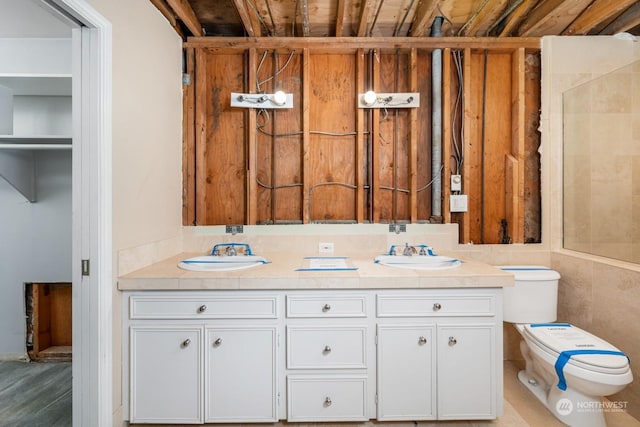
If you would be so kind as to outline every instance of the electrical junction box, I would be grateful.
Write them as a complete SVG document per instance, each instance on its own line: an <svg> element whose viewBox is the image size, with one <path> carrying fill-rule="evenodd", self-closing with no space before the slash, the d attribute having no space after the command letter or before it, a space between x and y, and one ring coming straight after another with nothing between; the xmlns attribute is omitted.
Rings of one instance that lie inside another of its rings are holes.
<svg viewBox="0 0 640 427"><path fill-rule="evenodd" d="M468 204L467 195L450 195L450 212L467 212L468 208Z"/></svg>
<svg viewBox="0 0 640 427"><path fill-rule="evenodd" d="M462 180L461 175L453 174L455 175L451 175L451 191L453 192L462 191Z"/></svg>

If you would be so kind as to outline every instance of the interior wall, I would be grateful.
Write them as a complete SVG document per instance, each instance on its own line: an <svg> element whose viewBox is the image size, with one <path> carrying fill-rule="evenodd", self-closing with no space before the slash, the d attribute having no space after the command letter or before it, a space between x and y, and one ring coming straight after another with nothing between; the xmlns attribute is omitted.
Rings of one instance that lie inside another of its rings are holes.
<svg viewBox="0 0 640 427"><path fill-rule="evenodd" d="M182 162L182 40L149 0L86 0L112 24L113 124L112 134L113 250L113 363L113 386L114 426L121 421L121 300L116 288L117 277L124 272L119 269L118 254L120 250L153 243L154 249L132 263L139 266L167 257L181 250Z"/></svg>
<svg viewBox="0 0 640 427"><path fill-rule="evenodd" d="M542 104L541 132L543 141L548 141L551 161L548 177L549 201L546 210L550 219L552 249L550 265L562 275L559 287L558 320L569 322L584 328L606 340L626 353L632 361L640 359L640 325L637 314L637 305L640 300L640 265L622 262L563 249L563 193L563 113L562 96L563 92L640 59L640 46L632 40L617 39L613 37L547 37L543 39ZM635 379L634 383L618 394L608 398L613 401L626 402L626 410L636 418L640 417L640 366L633 362L631 366Z"/></svg>
<svg viewBox="0 0 640 427"><path fill-rule="evenodd" d="M34 153L36 168L36 187L37 203L30 203L2 178L0 180L0 234L2 241L0 248L0 258L3 266L0 271L0 360L26 356L24 299L23 284L27 282L71 282L71 150L66 151L40 151Z"/></svg>

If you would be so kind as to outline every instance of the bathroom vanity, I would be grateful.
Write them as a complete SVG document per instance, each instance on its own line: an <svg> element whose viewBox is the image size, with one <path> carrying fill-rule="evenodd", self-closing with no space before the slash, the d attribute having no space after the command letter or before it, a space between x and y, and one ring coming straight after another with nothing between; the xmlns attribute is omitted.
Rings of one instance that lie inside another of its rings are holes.
<svg viewBox="0 0 640 427"><path fill-rule="evenodd" d="M513 275L480 263L466 262L458 268L444 271L401 270L374 264L371 259L349 259L352 269L344 271L296 271L300 261L272 254L271 263L252 270L222 273L185 272L174 267L182 255L120 278L119 287L123 292L123 392L126 419L133 423L188 423L313 422L482 419L493 419L502 414L502 287L513 285Z"/></svg>

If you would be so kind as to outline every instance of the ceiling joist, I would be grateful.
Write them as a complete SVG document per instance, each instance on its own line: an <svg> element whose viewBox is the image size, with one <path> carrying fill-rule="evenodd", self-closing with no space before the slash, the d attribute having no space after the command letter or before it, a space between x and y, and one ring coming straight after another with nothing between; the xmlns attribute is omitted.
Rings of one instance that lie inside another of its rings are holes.
<svg viewBox="0 0 640 427"><path fill-rule="evenodd" d="M168 6L172 9L174 13L185 25L194 36L203 36L204 32L201 24L188 0L167 0Z"/></svg>
<svg viewBox="0 0 640 427"><path fill-rule="evenodd" d="M596 0L588 6L583 13L578 16L561 34L564 35L586 35L601 22L613 18L637 2L637 0L618 0L614 1L608 0Z"/></svg>

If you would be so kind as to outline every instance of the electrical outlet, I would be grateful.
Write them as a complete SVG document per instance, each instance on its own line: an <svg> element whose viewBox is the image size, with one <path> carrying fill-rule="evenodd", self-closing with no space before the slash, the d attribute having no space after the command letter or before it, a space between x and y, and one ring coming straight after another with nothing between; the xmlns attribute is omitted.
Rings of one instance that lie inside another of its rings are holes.
<svg viewBox="0 0 640 427"><path fill-rule="evenodd" d="M318 250L319 253L333 253L334 251L334 243L330 242L332 243L319 243Z"/></svg>
<svg viewBox="0 0 640 427"><path fill-rule="evenodd" d="M450 195L450 212L467 212L468 206L467 195Z"/></svg>

